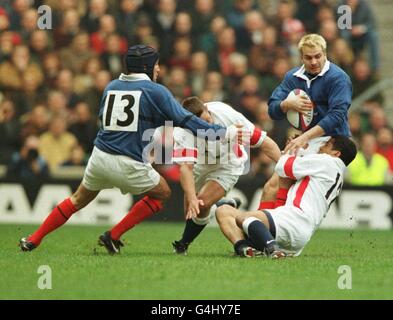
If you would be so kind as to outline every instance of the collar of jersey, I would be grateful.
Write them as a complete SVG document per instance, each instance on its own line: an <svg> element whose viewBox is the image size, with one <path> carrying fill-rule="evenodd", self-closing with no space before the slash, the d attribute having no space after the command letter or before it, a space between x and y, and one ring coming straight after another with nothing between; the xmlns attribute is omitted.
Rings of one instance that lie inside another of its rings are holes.
<svg viewBox="0 0 393 320"><path fill-rule="evenodd" d="M130 75L127 75L123 73L121 73L120 77L119 75L119 80L126 81L135 81L146 80L151 81L150 77L147 74L143 73L134 73Z"/></svg>
<svg viewBox="0 0 393 320"><path fill-rule="evenodd" d="M307 81L309 81L308 77L305 74L306 70L305 69L304 63L301 68L293 74L295 76L303 79ZM326 60L326 62L323 68L320 73L313 78L314 80L316 77L323 76L330 68L330 61L328 60Z"/></svg>

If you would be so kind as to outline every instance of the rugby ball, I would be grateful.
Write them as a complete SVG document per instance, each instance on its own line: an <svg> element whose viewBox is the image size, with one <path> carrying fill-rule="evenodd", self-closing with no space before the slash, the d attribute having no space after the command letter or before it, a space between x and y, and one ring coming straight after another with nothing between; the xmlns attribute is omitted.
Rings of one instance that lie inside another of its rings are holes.
<svg viewBox="0 0 393 320"><path fill-rule="evenodd" d="M312 109L305 115L303 114L293 110L289 110L286 114L287 119L290 124L296 129L303 131L304 131L308 130L310 126L313 119L314 112L312 107ZM308 96L306 92L300 89L294 89L289 93L288 97L296 95L306 96L310 101L311 100L309 96Z"/></svg>

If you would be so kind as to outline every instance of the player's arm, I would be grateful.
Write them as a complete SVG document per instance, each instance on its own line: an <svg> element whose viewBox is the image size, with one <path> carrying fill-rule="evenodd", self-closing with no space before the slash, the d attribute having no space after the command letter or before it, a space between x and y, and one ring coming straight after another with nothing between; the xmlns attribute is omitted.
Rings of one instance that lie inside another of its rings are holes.
<svg viewBox="0 0 393 320"><path fill-rule="evenodd" d="M180 164L180 174L181 172L180 182L184 192L185 196L186 221L187 220L197 216L200 212L199 205L203 205L203 201L197 198L193 173L194 162L184 162Z"/></svg>
<svg viewBox="0 0 393 320"><path fill-rule="evenodd" d="M261 150L271 159L276 162L278 162L278 161L281 156L281 152L278 146L270 137L266 137L262 144L261 145Z"/></svg>
<svg viewBox="0 0 393 320"><path fill-rule="evenodd" d="M268 112L270 117L274 120L280 120L285 118L285 114L290 110L294 110L306 114L312 106L312 103L307 98L302 96L298 96L288 97L289 93L296 88L296 86L291 79L291 74L287 73L284 79L281 83L273 92L268 102Z"/></svg>
<svg viewBox="0 0 393 320"><path fill-rule="evenodd" d="M352 94L352 86L349 77L345 75L341 75L329 81L331 86L329 91L328 104L328 111L324 118L320 120L318 124L324 131L326 135L334 135L337 128L342 128L347 126L348 116L348 110L351 104Z"/></svg>
<svg viewBox="0 0 393 320"><path fill-rule="evenodd" d="M294 154L296 155L299 149L305 146L311 139L324 136L326 133L324 129L319 125L315 126L298 137L290 141L286 146L284 150L284 153Z"/></svg>

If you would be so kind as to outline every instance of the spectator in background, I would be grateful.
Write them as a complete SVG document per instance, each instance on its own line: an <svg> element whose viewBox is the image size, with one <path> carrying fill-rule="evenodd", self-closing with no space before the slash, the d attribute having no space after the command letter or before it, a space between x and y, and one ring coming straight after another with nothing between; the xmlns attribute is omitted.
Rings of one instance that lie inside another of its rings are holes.
<svg viewBox="0 0 393 320"><path fill-rule="evenodd" d="M157 5L157 9L152 13L151 18L154 34L158 38L161 50L160 51L160 61L165 63L170 56L170 52L171 48L169 44L171 43L171 36L173 29L176 17L176 7L177 5L176 0L159 0ZM141 41L143 39L137 39L137 41Z"/></svg>
<svg viewBox="0 0 393 320"><path fill-rule="evenodd" d="M209 26L209 31L205 33L199 37L199 41L197 41L198 47L200 50L206 52L209 57L209 68L212 69L215 65L211 62L214 58L218 45L217 39L219 34L227 27L227 23L224 17L220 16L215 16L212 20Z"/></svg>
<svg viewBox="0 0 393 320"><path fill-rule="evenodd" d="M139 15L139 9L142 3L140 0L121 0L120 5L120 11L118 23L119 23L119 28L121 33L126 39L130 43L135 42L135 32L137 23L137 19Z"/></svg>
<svg viewBox="0 0 393 320"><path fill-rule="evenodd" d="M393 175L393 133L391 129L387 127L383 127L385 128L380 128L377 133L377 152L382 155L388 160L389 164L389 169L390 175Z"/></svg>
<svg viewBox="0 0 393 320"><path fill-rule="evenodd" d="M77 34L81 32L80 23L80 17L76 9L69 9L62 13L61 22L59 26L53 30L54 36L54 44L56 49L59 49L70 46L74 38Z"/></svg>
<svg viewBox="0 0 393 320"><path fill-rule="evenodd" d="M90 0L89 7L84 17L82 18L81 25L88 33L92 33L97 31L99 27L99 19L108 12L108 5L107 0Z"/></svg>
<svg viewBox="0 0 393 320"><path fill-rule="evenodd" d="M0 101L0 164L6 164L10 161L12 153L19 148L19 133L21 127L17 117L16 118L15 106L11 100L5 100Z"/></svg>
<svg viewBox="0 0 393 320"><path fill-rule="evenodd" d="M205 52L201 51L197 51L192 54L191 59L191 70L189 78L192 91L192 94L198 96L200 95L204 88L206 75L208 71L208 58Z"/></svg>
<svg viewBox="0 0 393 320"><path fill-rule="evenodd" d="M122 57L124 53L124 48L125 40L116 33L108 35L105 41L105 50L101 57L105 65L105 69L109 71L113 77L117 77L121 72L123 68L123 59Z"/></svg>
<svg viewBox="0 0 393 320"><path fill-rule="evenodd" d="M76 74L74 78L74 90L77 95L83 96L89 89L93 87L95 79L100 71L104 69L104 64L100 58L94 56L86 61L82 68L82 73Z"/></svg>
<svg viewBox="0 0 393 320"><path fill-rule="evenodd" d="M68 118L70 111L67 107L67 100L66 98L62 92L55 90L53 90L48 93L47 104L48 110L51 117L55 117L59 116L61 117Z"/></svg>
<svg viewBox="0 0 393 320"><path fill-rule="evenodd" d="M166 81L166 85L178 101L180 101L191 95L191 88L189 84L188 85L188 80L186 71L183 68L176 66L169 70L169 76L167 80Z"/></svg>
<svg viewBox="0 0 393 320"><path fill-rule="evenodd" d="M370 130L376 135L379 131L379 130L388 126L387 117L387 116L383 108L381 107L376 106L378 107L374 107L370 110L369 117Z"/></svg>
<svg viewBox="0 0 393 320"><path fill-rule="evenodd" d="M101 70L95 75L93 86L84 93L82 97L82 100L88 103L92 115L98 115L100 101L105 88L110 81L111 77L110 73L106 70Z"/></svg>
<svg viewBox="0 0 393 320"><path fill-rule="evenodd" d="M241 29L244 24L245 17L247 12L248 12L252 9L254 5L252 0L234 0L232 8L229 9L226 15L226 19L228 22L229 26L230 26L236 30Z"/></svg>
<svg viewBox="0 0 393 320"><path fill-rule="evenodd" d="M174 37L186 37L191 38L193 34L192 31L192 26L193 28L191 15L187 12L179 12L176 17L176 18L174 26Z"/></svg>
<svg viewBox="0 0 393 320"><path fill-rule="evenodd" d="M48 33L44 30L35 30L31 35L29 45L30 43L30 50L32 59L35 63L40 64L42 61L47 52L51 50L50 38L49 37Z"/></svg>
<svg viewBox="0 0 393 320"><path fill-rule="evenodd" d="M55 89L56 89L63 94L66 99L66 104L67 108L73 109L75 106L81 99L75 92L74 89L74 75L72 71L68 69L62 69L58 74L56 81Z"/></svg>
<svg viewBox="0 0 393 320"><path fill-rule="evenodd" d="M2 31L0 34L0 63L1 63L9 59L11 56L15 45L20 43L21 40L19 35L16 33L9 31Z"/></svg>
<svg viewBox="0 0 393 320"><path fill-rule="evenodd" d="M92 115L89 107L87 103L83 102L79 102L75 107L73 115L73 119L69 128L69 132L73 134L77 139L80 145L86 153L91 153L93 147L93 143L98 131L98 125L96 119Z"/></svg>
<svg viewBox="0 0 393 320"><path fill-rule="evenodd" d="M23 12L22 16L21 25L21 29L19 32L22 38L25 43L28 43L32 34L36 29L37 31L37 26L38 14L36 9L31 8Z"/></svg>
<svg viewBox="0 0 393 320"><path fill-rule="evenodd" d="M57 116L51 119L49 126L49 130L40 136L39 153L46 161L48 163L51 173L60 165L64 162L70 159L71 153L72 150L77 143L75 136L67 131L67 122L65 118Z"/></svg>
<svg viewBox="0 0 393 320"><path fill-rule="evenodd" d="M265 21L260 11L253 10L246 13L244 20L244 25L239 28L235 29L236 35L236 46L239 52L246 54L248 54L252 46L257 46L263 43L263 31L266 26Z"/></svg>
<svg viewBox="0 0 393 320"><path fill-rule="evenodd" d="M107 39L110 35L115 33L117 29L115 18L109 14L105 14L99 18L99 29L95 32L90 35L90 46L96 54L103 54L107 48L106 43ZM120 40L120 52L123 53L127 50L127 42L125 38L119 36Z"/></svg>
<svg viewBox="0 0 393 320"><path fill-rule="evenodd" d="M366 47L368 48L369 62L371 69L373 73L379 71L380 62L379 59L379 46L378 33L376 30L376 25L373 12L369 4L364 0L341 0L338 5L342 5L344 4L350 6L352 11L352 28L340 30L343 38L350 43L354 51L356 57L359 57L363 52Z"/></svg>
<svg viewBox="0 0 393 320"><path fill-rule="evenodd" d="M176 67L180 67L186 71L187 73L191 71L191 63L192 47L191 38L186 36L182 36L175 39L173 45L173 51L170 58L168 60L167 65L171 68Z"/></svg>
<svg viewBox="0 0 393 320"><path fill-rule="evenodd" d="M372 86L378 82L377 77L373 74L367 61L359 57L354 63L353 68L352 78L353 88L353 96L354 98L358 96ZM383 95L379 92L369 100L375 101L382 105L383 101Z"/></svg>
<svg viewBox="0 0 393 320"><path fill-rule="evenodd" d="M4 32L3 31L8 29L10 25L10 23L7 12L6 10L0 7L0 32Z"/></svg>
<svg viewBox="0 0 393 320"><path fill-rule="evenodd" d="M237 94L238 94L240 87L241 82L243 78L247 75L248 69L248 63L247 56L237 52L231 54L229 58L230 68L231 71L229 75L226 80L226 87L228 94L228 99L232 101Z"/></svg>
<svg viewBox="0 0 393 320"><path fill-rule="evenodd" d="M262 76L265 76L272 73L274 62L277 58L285 58L287 57L285 48L278 44L277 36L277 32L275 28L271 26L265 28L263 35L263 40L262 44L254 46L251 49L249 57L251 66Z"/></svg>
<svg viewBox="0 0 393 320"><path fill-rule="evenodd" d="M10 29L15 31L19 31L21 29L21 25L23 13L27 11L31 6L32 5L32 1L28 0L14 0L12 4L12 10L9 14L10 24Z"/></svg>
<svg viewBox="0 0 393 320"><path fill-rule="evenodd" d="M360 186L383 186L387 182L389 165L388 160L383 156L377 153L377 144L375 136L370 133L366 133L361 137L360 146L360 150L357 154L355 159L348 167L348 181L351 185Z"/></svg>
<svg viewBox="0 0 393 320"><path fill-rule="evenodd" d="M70 159L61 164L62 167L79 166L86 166L87 164L86 154L84 150L81 145L78 144L74 146L71 151Z"/></svg>
<svg viewBox="0 0 393 320"><path fill-rule="evenodd" d="M318 31L319 25L317 18L317 15L320 8L325 2L325 0L297 0L296 18L300 20L304 23L306 30L310 33L314 33Z"/></svg>
<svg viewBox="0 0 393 320"><path fill-rule="evenodd" d="M90 58L95 55L90 49L89 40L89 36L86 32L81 32L76 35L73 39L70 47L65 48L60 51L60 55L63 67L72 71L76 73L81 73L82 67L86 62Z"/></svg>
<svg viewBox="0 0 393 320"><path fill-rule="evenodd" d="M34 106L32 110L21 119L21 131L19 136L22 141L26 140L28 136L39 136L45 132L48 128L50 116L49 110L42 104Z"/></svg>
<svg viewBox="0 0 393 320"><path fill-rule="evenodd" d="M328 54L332 62L333 62L339 66L345 71L348 73L351 73L352 68L354 61L354 55L352 50L348 44L344 39L340 38L337 38L332 44L330 48L330 50Z"/></svg>
<svg viewBox="0 0 393 320"><path fill-rule="evenodd" d="M24 142L22 147L19 152L13 154L11 162L7 169L7 176L11 178L25 179L27 180L31 179L44 178L48 177L49 173L48 167L44 159L40 155L38 150L39 146L39 139L34 136L28 136Z"/></svg>
<svg viewBox="0 0 393 320"><path fill-rule="evenodd" d="M195 0L195 4L194 9L191 14L192 14L192 32L196 39L197 44L203 36L209 32L209 27L215 15L215 4L213 0Z"/></svg>
<svg viewBox="0 0 393 320"><path fill-rule="evenodd" d="M213 98L209 101L221 101L223 102L227 100L226 92L224 89L224 82L222 74L218 72L212 71L211 71L207 73L206 78L206 84L205 89L211 93L212 97Z"/></svg>
<svg viewBox="0 0 393 320"><path fill-rule="evenodd" d="M46 53L42 61L42 66L45 79L45 84L47 85L48 89L52 89L55 87L56 79L58 75L58 74L62 68L62 65L60 57L57 51L52 51L47 53Z"/></svg>
<svg viewBox="0 0 393 320"><path fill-rule="evenodd" d="M218 66L218 70L223 76L227 76L231 73L230 66L229 57L232 53L236 52L236 38L235 34L234 29L230 28L231 27L227 27L222 30L222 32L216 36L218 36L217 41L218 45L216 55L216 60L215 65Z"/></svg>
<svg viewBox="0 0 393 320"><path fill-rule="evenodd" d="M6 89L11 90L23 90L23 75L27 73L33 74L38 80L39 84L41 84L43 80L43 75L40 66L31 61L30 57L30 53L28 47L24 45L17 45L13 50L11 57L11 61L6 61L0 64L0 86Z"/></svg>
<svg viewBox="0 0 393 320"><path fill-rule="evenodd" d="M241 79L239 96L237 97L233 106L235 109L241 113L248 119L253 123L256 123L257 119L256 118L257 110L258 106L262 100L262 98L259 93L259 83L258 78L254 75L249 74Z"/></svg>

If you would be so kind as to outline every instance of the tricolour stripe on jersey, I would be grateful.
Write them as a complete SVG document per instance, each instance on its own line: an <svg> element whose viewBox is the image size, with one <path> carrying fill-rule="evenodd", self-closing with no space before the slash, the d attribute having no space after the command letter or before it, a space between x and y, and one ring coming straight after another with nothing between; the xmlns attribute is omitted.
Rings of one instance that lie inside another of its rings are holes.
<svg viewBox="0 0 393 320"><path fill-rule="evenodd" d="M292 178L290 179L296 180L296 179L293 173L293 165L296 158L297 157L293 156L288 158L284 165L284 171L287 177Z"/></svg>
<svg viewBox="0 0 393 320"><path fill-rule="evenodd" d="M295 198L293 202L294 206L300 209L301 209L300 206L305 191L309 184L310 178L309 176L306 176L301 182L296 192L296 194Z"/></svg>

